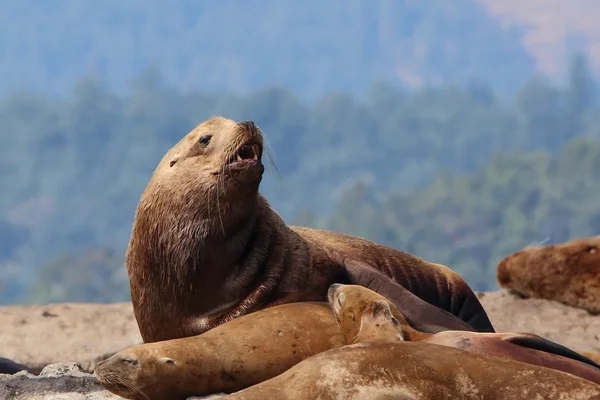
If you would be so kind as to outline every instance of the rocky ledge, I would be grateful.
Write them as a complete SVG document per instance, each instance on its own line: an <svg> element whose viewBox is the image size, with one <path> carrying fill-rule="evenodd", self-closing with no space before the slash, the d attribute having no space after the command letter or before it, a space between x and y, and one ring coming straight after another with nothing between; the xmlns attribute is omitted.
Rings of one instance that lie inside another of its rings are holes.
<svg viewBox="0 0 600 400"><path fill-rule="evenodd" d="M20 372L14 375L0 375L0 398L8 400L88 400L118 400L122 398L107 391L97 382L94 376L83 371L78 363L71 362L47 365L37 376L25 371Z"/></svg>

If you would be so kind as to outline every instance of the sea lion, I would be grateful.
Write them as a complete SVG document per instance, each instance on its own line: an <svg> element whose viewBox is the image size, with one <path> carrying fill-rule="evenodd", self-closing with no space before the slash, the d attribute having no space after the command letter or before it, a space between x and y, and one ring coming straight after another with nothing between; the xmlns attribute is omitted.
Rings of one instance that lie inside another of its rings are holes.
<svg viewBox="0 0 600 400"><path fill-rule="evenodd" d="M425 342L450 347L485 356L495 356L563 371L600 384L600 365L588 358L568 348L533 334L525 333L488 333L464 331L445 331L434 334L420 332L411 327L396 307L380 295L364 287L353 285L332 285L328 293L328 300L337 321L349 344L374 339L393 341L400 337L404 340Z"/></svg>
<svg viewBox="0 0 600 400"><path fill-rule="evenodd" d="M380 342L376 341L349 345L322 352L304 360L278 376L235 393L219 397L228 400L345 399L361 400L402 399L470 400L521 399L577 399L600 400L600 386L581 378L556 370L493 356L484 356L445 346L422 342L399 341L393 342Z"/></svg>
<svg viewBox="0 0 600 400"><path fill-rule="evenodd" d="M451 326L431 326L407 315L409 321L425 330L462 329L494 332L493 327L478 299L460 275L443 265L428 262L416 256L349 235L304 227L287 226L258 191L263 174L263 135L253 121L236 122L222 117L213 117L197 126L168 151L157 166L140 198L136 211L126 257L134 314L145 343L196 335L237 317L270 306L297 301L324 301L329 285L336 282L360 284L369 287L373 280L379 282L377 291L394 301L395 294L402 286L414 294L416 301L427 302L459 317Z"/></svg>
<svg viewBox="0 0 600 400"><path fill-rule="evenodd" d="M529 247L511 254L500 261L497 268L497 279L499 286L510 289L525 297L530 297L554 300L567 305L585 309L594 314L600 313L600 235L592 237L579 238L561 243L544 246Z"/></svg>
<svg viewBox="0 0 600 400"><path fill-rule="evenodd" d="M95 374L102 385L111 392L129 399L159 400L184 399L189 396L201 396L213 393L230 393L263 381L279 374L306 358L323 351L342 346L346 344L328 304L324 302L298 302L279 305L241 316L197 336L137 345L123 350L109 358L98 363L95 369Z"/></svg>
<svg viewBox="0 0 600 400"><path fill-rule="evenodd" d="M28 369L24 366L12 360L2 357L0 357L0 374L14 374L20 371L26 370Z"/></svg>

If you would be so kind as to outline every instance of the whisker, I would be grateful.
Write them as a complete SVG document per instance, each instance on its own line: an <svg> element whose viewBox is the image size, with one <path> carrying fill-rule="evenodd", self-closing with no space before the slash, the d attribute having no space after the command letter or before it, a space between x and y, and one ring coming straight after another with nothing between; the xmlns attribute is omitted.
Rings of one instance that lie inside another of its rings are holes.
<svg viewBox="0 0 600 400"><path fill-rule="evenodd" d="M270 144L267 138L263 135L263 145L265 152L266 156L267 154L269 172L270 176L272 174L272 170L273 168L276 172L279 178L280 182L284 179L276 164L274 153Z"/></svg>
<svg viewBox="0 0 600 400"><path fill-rule="evenodd" d="M550 241L550 237L546 237L545 239L536 241L534 240L524 247L526 249L530 248L543 246L549 242Z"/></svg>
<svg viewBox="0 0 600 400"><path fill-rule="evenodd" d="M225 157L222 163L221 178L217 180L216 194L218 215L223 235L226 235L222 216L220 202L220 194L221 194L219 190L219 181L221 181L223 188L223 192L225 191L224 188L225 184L224 179L225 168L225 164L227 160ZM230 152L225 152L226 155Z"/></svg>
<svg viewBox="0 0 600 400"><path fill-rule="evenodd" d="M208 187L207 200L207 216L210 218L212 214L211 204L210 200L212 188L212 185ZM219 178L217 175L217 182Z"/></svg>
<svg viewBox="0 0 600 400"><path fill-rule="evenodd" d="M110 378L114 378L115 380L114 382L122 385L125 386L130 389L134 392L142 396L145 400L150 400L148 395L138 386L136 385L132 382L126 379L121 376L115 375L114 375Z"/></svg>

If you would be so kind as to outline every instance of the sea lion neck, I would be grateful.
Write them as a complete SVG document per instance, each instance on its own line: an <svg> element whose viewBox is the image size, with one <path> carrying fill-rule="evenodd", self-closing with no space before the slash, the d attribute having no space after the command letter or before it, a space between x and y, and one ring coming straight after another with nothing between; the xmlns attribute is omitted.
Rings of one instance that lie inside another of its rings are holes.
<svg viewBox="0 0 600 400"><path fill-rule="evenodd" d="M143 274L130 274L132 300L138 313L152 310L153 325L144 331L143 338L145 342L162 340L199 334L225 321L243 314L253 308L267 303L286 276L283 272L284 266L290 263L291 255L298 264L300 258L308 259L307 250L298 248L295 253L290 253L287 238L289 230L279 215L272 210L266 200L258 193L253 207L239 208L234 218L228 213L224 231L215 226L214 221L203 219L196 220L180 213L160 214L160 219L153 208L139 207L126 258L127 270L143 269ZM168 324L176 311L181 323ZM136 321L151 316L136 315Z"/></svg>

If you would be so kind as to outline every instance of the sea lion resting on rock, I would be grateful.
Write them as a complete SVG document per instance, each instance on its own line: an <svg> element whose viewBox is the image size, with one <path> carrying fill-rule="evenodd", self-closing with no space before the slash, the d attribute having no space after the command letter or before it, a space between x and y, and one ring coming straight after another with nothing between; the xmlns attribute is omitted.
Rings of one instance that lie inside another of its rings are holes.
<svg viewBox="0 0 600 400"><path fill-rule="evenodd" d="M241 316L218 326L200 335L133 346L118 353L106 360L98 363L95 372L100 382L111 392L129 399L181 399L191 395L199 396L219 392L230 393L274 377L306 358L320 352L345 345L345 340L329 304L324 302L297 302L274 306ZM460 320L428 303L414 303L415 296L400 286L395 293L397 303L402 307L402 313L407 312L416 316L423 315ZM367 289L369 293L376 293Z"/></svg>
<svg viewBox="0 0 600 400"><path fill-rule="evenodd" d="M594 314L600 313L600 236L580 238L557 244L543 246L529 247L509 255L499 262L497 269L497 278L499 286L510 289L525 297L540 298L554 300L568 305L585 309Z"/></svg>
<svg viewBox="0 0 600 400"><path fill-rule="evenodd" d="M568 348L533 334L523 333L488 333L461 331L445 331L434 334L420 332L412 328L407 322L400 311L391 303L380 295L366 288L360 286L334 284L329 288L328 299L336 319L348 343L373 340L373 337L386 338L390 341L398 339L423 342L451 347L485 356L495 356L563 371L600 384L600 365L588 358ZM375 319L388 318L394 323L388 325L387 334L384 328L387 324L371 322ZM364 328L365 320L368 328Z"/></svg>
<svg viewBox="0 0 600 400"><path fill-rule="evenodd" d="M337 348L320 353L304 360L280 375L230 395L215 397L221 399L258 400L267 399L278 400L331 399L378 400L387 399L402 400L449 399L474 400L527 399L541 398L549 400L557 399L600 399L600 386L579 377L552 369L503 358L474 354L454 348L423 342L408 342L402 340L402 331L395 325L389 306L384 314L372 303L370 310L378 309L374 314L370 312L362 313L358 338L362 342Z"/></svg>
<svg viewBox="0 0 600 400"><path fill-rule="evenodd" d="M228 393L242 389L278 375L307 357L346 344L328 304L323 302L301 302L279 305L245 315L218 326L200 335L196 336L138 345L128 348L97 364L95 374L102 385L115 394L130 399L160 400L183 399L191 395L201 396L213 393Z"/></svg>
<svg viewBox="0 0 600 400"><path fill-rule="evenodd" d="M230 393L274 377L314 354L342 346L347 343L346 337L353 338L359 335L357 320L370 317L364 311L368 305L383 297L371 290L359 286L341 285L335 284L329 291L330 304L319 302L301 302L284 304L268 308L239 317L196 336L138 345L124 350L104 361L99 362L95 372L100 382L111 392L129 399L183 399L191 395L201 396L213 393ZM343 314L338 312L339 322L332 310L340 300L339 288L355 290L345 301ZM388 310L394 309L395 315L402 316L402 312L385 299ZM369 331L362 326L363 341ZM398 303L413 305L400 299Z"/></svg>
<svg viewBox="0 0 600 400"><path fill-rule="evenodd" d="M414 294L413 303L430 303L442 309L435 318L428 314L406 315L410 323L422 330L435 332L446 329L495 331L478 299L463 279L449 268L367 240L329 231L287 226L258 191L264 170L262 162L263 138L260 129L251 121L236 122L215 116L197 126L165 154L153 174L138 203L126 257L134 312L144 343L196 335L245 314L274 305L296 301L324 301L329 285L336 282L353 283L372 288L393 301L405 288ZM440 317L443 313L456 315L460 319Z"/></svg>

